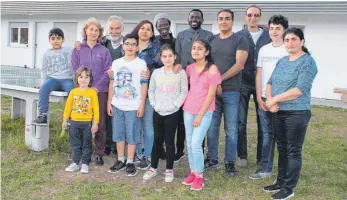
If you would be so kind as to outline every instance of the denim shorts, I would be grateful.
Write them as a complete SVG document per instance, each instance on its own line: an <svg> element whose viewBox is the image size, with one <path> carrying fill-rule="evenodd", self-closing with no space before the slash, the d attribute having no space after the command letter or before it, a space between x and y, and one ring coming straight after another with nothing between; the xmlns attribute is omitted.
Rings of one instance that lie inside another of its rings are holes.
<svg viewBox="0 0 347 200"><path fill-rule="evenodd" d="M119 142L126 141L128 144L133 145L140 143L141 133L141 119L136 116L137 112L136 110L132 111L123 111L119 109L112 105L113 109L113 113L112 124L113 134L112 138L114 142Z"/></svg>

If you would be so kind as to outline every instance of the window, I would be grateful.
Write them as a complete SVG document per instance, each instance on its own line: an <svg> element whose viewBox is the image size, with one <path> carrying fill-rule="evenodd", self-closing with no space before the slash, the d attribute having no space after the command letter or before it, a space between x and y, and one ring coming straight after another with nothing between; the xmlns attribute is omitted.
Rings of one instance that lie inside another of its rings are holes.
<svg viewBox="0 0 347 200"><path fill-rule="evenodd" d="M178 33L189 28L190 27L189 24L177 23L176 22L175 37L176 37ZM203 24L202 23L201 28L205 30L213 32L212 31L212 24Z"/></svg>
<svg viewBox="0 0 347 200"><path fill-rule="evenodd" d="M28 43L28 31L29 33L28 27L28 23L16 22L10 22L9 26L10 28L10 40L9 40L11 45L27 45Z"/></svg>

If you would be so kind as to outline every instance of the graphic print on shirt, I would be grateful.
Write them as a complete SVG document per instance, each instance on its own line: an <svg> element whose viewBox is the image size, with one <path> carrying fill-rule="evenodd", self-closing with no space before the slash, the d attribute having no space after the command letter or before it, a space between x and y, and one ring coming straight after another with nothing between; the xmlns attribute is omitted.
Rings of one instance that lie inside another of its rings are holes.
<svg viewBox="0 0 347 200"><path fill-rule="evenodd" d="M72 111L74 112L86 114L88 113L89 104L91 103L91 98L89 97L85 97L81 95L74 95L73 100L73 104Z"/></svg>
<svg viewBox="0 0 347 200"><path fill-rule="evenodd" d="M157 77L156 83L158 88L158 92L161 94L169 94L176 93L176 81L177 81L176 77L166 77L160 76L162 77Z"/></svg>
<svg viewBox="0 0 347 200"><path fill-rule="evenodd" d="M47 71L53 74L54 73L68 69L68 52L62 52L53 55L47 56Z"/></svg>
<svg viewBox="0 0 347 200"><path fill-rule="evenodd" d="M133 81L132 72L126 67L121 67L118 71L115 78L115 97L118 99L134 100L137 96L138 95L136 89L133 85Z"/></svg>

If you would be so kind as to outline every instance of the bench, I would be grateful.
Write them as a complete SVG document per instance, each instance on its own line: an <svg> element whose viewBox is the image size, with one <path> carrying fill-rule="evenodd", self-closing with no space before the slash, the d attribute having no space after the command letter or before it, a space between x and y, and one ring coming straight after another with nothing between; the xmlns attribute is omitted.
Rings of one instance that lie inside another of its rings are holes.
<svg viewBox="0 0 347 200"><path fill-rule="evenodd" d="M334 88L334 93L338 93L342 94L341 99L342 102L347 103L347 88Z"/></svg>
<svg viewBox="0 0 347 200"><path fill-rule="evenodd" d="M39 96L39 89L20 86L11 85L7 84L1 84L1 94L11 96L12 98L11 118L13 119L21 116L25 116L25 143L28 147L30 149L34 151L42 151L48 147L49 141L49 125L50 117L48 111L48 119L47 124L40 125L33 123L33 122L37 116L37 103ZM49 102L63 103L68 94L65 92L54 91L50 93Z"/></svg>

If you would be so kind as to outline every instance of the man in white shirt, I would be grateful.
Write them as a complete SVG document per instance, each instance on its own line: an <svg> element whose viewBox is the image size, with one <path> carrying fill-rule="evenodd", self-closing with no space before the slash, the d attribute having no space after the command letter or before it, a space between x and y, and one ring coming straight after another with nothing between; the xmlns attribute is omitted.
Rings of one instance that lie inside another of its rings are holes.
<svg viewBox="0 0 347 200"><path fill-rule="evenodd" d="M261 179L266 177L271 176L272 172L274 151L275 142L273 133L272 128L272 113L268 111L265 105L266 97L266 87L267 83L271 76L273 71L276 67L277 61L288 54L284 46L283 39L282 37L284 32L288 27L288 19L281 15L273 15L269 20L268 24L270 28L269 32L272 42L262 47L259 52L258 56L256 78L256 85L257 101L259 106L258 111L263 135L262 136L263 141L262 148L262 153L260 162L258 168L255 173L252 174L248 177L251 179Z"/></svg>

